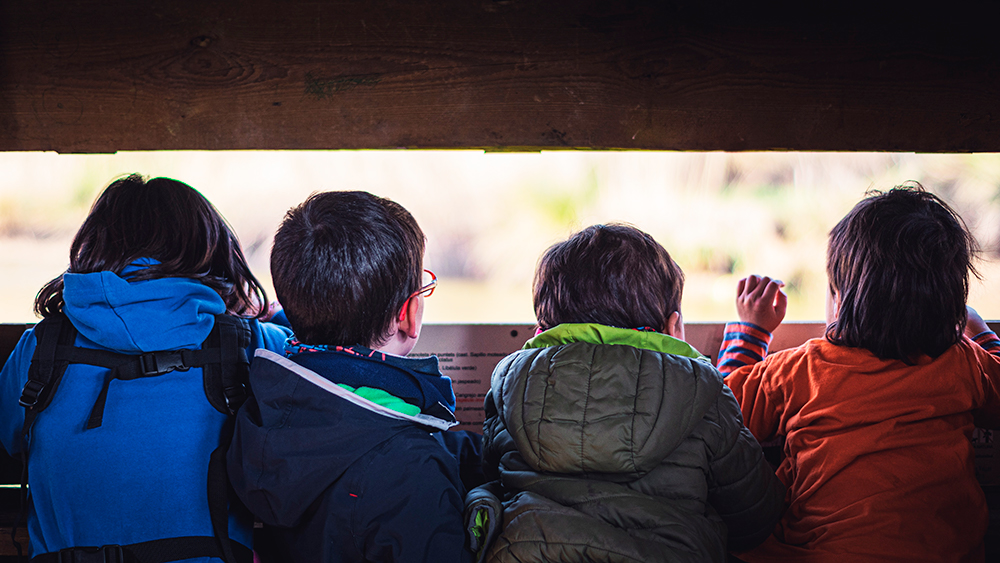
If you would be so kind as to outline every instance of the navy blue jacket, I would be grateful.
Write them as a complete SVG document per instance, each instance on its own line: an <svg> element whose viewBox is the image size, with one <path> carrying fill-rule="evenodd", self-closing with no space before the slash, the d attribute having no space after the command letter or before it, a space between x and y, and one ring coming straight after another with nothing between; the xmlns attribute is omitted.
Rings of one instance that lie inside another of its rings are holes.
<svg viewBox="0 0 1000 563"><path fill-rule="evenodd" d="M465 490L461 477L460 459L471 461L478 468L481 446L476 434L440 432L454 425L454 399L449 380L439 374L436 358L408 359L375 353L371 358L345 351L302 352L288 358L265 351L252 362L250 380L254 395L239 412L227 466L236 492L256 516L267 525L280 550L293 561L466 562L474 559L465 546L462 516ZM412 416L387 409L337 385L376 387L421 408L420 414Z"/></svg>

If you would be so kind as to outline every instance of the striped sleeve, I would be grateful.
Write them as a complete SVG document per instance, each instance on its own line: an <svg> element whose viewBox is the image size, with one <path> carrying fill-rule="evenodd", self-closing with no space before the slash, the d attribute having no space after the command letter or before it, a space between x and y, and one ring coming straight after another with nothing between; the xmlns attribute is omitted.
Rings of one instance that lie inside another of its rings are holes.
<svg viewBox="0 0 1000 563"><path fill-rule="evenodd" d="M724 335L717 366L722 375L726 375L740 367L762 361L767 353L768 347L772 339L772 334L766 330L752 323L738 322L728 322L725 327ZM1000 340L996 343L1000 346Z"/></svg>
<svg viewBox="0 0 1000 563"><path fill-rule="evenodd" d="M990 330L988 330L976 335L971 339L974 341L981 347L992 355L1000 357L1000 338L998 338L997 334Z"/></svg>

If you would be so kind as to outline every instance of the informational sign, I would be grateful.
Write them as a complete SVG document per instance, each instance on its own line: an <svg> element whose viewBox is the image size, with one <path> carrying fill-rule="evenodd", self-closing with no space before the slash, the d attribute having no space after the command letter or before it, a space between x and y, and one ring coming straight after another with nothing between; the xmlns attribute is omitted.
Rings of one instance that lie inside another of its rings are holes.
<svg viewBox="0 0 1000 563"><path fill-rule="evenodd" d="M456 400L456 415L461 423L456 429L469 430L481 433L483 429L483 404L490 385L490 378L494 368L501 359L522 347L525 342L534 335L535 326L531 325L483 324L428 324L423 327L419 340L410 357L438 356L441 372L452 379Z"/></svg>
<svg viewBox="0 0 1000 563"><path fill-rule="evenodd" d="M441 372L452 379L457 402L456 415L461 423L456 429L482 431L484 398L489 389L492 372L501 359L522 347L525 342L534 335L535 326L523 324L424 324L417 345L408 356L415 357L438 356ZM697 323L686 326L685 340L714 361L723 339L724 323ZM823 325L818 323L785 323L775 332L774 350L797 345L808 339L822 334Z"/></svg>

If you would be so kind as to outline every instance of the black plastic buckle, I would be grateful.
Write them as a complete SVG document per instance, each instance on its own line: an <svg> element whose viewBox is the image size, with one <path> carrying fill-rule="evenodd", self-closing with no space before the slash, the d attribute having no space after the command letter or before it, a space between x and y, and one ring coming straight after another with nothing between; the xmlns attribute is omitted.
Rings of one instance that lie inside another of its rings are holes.
<svg viewBox="0 0 1000 563"><path fill-rule="evenodd" d="M30 409L35 407L39 401L40 397L46 386L41 382L34 380L28 380L24 386L19 400L19 404L24 407Z"/></svg>
<svg viewBox="0 0 1000 563"><path fill-rule="evenodd" d="M124 553L120 545L106 545L99 547L76 547L63 549L58 552L58 563L125 563Z"/></svg>
<svg viewBox="0 0 1000 563"><path fill-rule="evenodd" d="M175 370L182 371L187 371L190 367L185 363L183 351L176 351L172 352L152 352L146 353L140 356L140 367L144 376L153 376L165 374Z"/></svg>

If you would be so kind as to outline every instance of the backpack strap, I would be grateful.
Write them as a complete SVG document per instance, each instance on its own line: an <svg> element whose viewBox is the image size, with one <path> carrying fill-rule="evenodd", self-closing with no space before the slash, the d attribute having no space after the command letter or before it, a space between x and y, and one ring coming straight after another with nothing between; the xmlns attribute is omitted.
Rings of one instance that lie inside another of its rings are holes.
<svg viewBox="0 0 1000 563"><path fill-rule="evenodd" d="M248 396L247 384L249 365L246 349L250 341L250 330L247 320L226 315L216 315L212 330L200 349L150 352L139 355L123 354L106 350L74 347L76 331L64 315L57 315L66 334L60 333L52 354L50 341L55 337L50 329L39 337L39 347L45 346L43 359L52 355L53 360L40 362L38 371L42 377L53 372L56 386L69 363L86 364L108 368L101 390L92 409L85 428L92 429L102 425L107 396L111 382L116 379L125 381L162 375L174 371L186 371L192 367L201 367L203 371L203 384L207 398L215 409L226 415L234 415ZM33 397L40 402L35 414L47 406L55 387L40 377L34 382L29 374L29 381L22 393L22 405ZM58 369L48 368L50 363Z"/></svg>
<svg viewBox="0 0 1000 563"><path fill-rule="evenodd" d="M202 351L209 355L211 359L202 365L205 395L214 408L223 414L234 415L249 395L248 377L249 369L249 360L245 351L250 344L251 333L247 319L225 315L216 315L213 329L202 346Z"/></svg>
<svg viewBox="0 0 1000 563"><path fill-rule="evenodd" d="M237 555L234 548L240 544L232 541L229 535L229 514L231 504L247 510L232 490L228 477L226 465L226 456L234 430L235 417L230 417L224 424L220 439L220 445L211 453L209 461L207 483L207 495L209 507L209 513L215 536L222 554L220 557L227 563L235 563Z"/></svg>
<svg viewBox="0 0 1000 563"><path fill-rule="evenodd" d="M203 349L218 349L220 362L203 365L203 379L206 396L211 404L222 413L230 416L223 425L218 446L212 453L209 461L207 485L210 518L223 560L230 563L240 560L239 544L230 540L228 530L230 506L243 506L232 490L226 468L226 454L234 432L235 420L233 416L249 396L249 361L246 354L251 334L248 322L243 318L219 315L209 336L203 345Z"/></svg>
<svg viewBox="0 0 1000 563"><path fill-rule="evenodd" d="M29 369L28 380L23 389L19 403L27 410L22 435L25 439L37 415L49 405L68 364L79 363L108 368L108 372L87 424L88 429L101 426L109 385L114 379L129 380L166 374L174 370L185 371L193 367L202 367L204 389L207 398L214 408L224 414L233 416L249 395L248 383L249 361L246 352L251 336L249 325L245 319L224 315L216 315L212 330L200 349L150 352L139 355L124 354L103 350L75 347L77 331L63 313L44 318L34 329L37 344Z"/></svg>
<svg viewBox="0 0 1000 563"><path fill-rule="evenodd" d="M115 379L128 380L161 375L174 371L186 371L192 367L202 367L204 391L209 402L217 411L230 417L223 425L219 445L211 454L208 475L209 510L215 537L169 538L125 546L76 547L35 557L40 563L105 561L155 563L205 556L221 558L228 563L248 562L253 558L250 550L228 537L228 522L231 503L239 503L231 493L225 466L225 455L233 434L234 422L232 417L249 396L249 362L246 352L251 336L248 320L226 315L216 315L212 330L200 349L154 352L132 355L74 346L77 332L63 313L44 318L35 328L37 343L20 403L26 410L22 438L25 443L22 452L22 509L27 507L27 476L28 434L37 414L48 406L68 364L79 363L108 368L102 388L92 409L86 427L90 429L101 426L110 383Z"/></svg>
<svg viewBox="0 0 1000 563"><path fill-rule="evenodd" d="M72 345L75 341L77 331L63 314L57 314L45 318L34 326L33 333L36 339L36 345L28 371L28 379L23 388L19 403L25 410L24 420L21 434L22 445L20 456L22 465L20 489L20 508L11 531L11 538L20 558L22 554L22 545L15 539L17 530L28 509L28 467L29 435L37 415L49 405L69 362L57 360L57 350L60 345Z"/></svg>
<svg viewBox="0 0 1000 563"><path fill-rule="evenodd" d="M109 545L98 547L75 547L37 555L31 558L31 563L165 563L178 560L204 557L223 558L223 554L214 537L202 536L168 538L126 545ZM239 561L249 563L253 557L250 549L238 543L234 543L234 549Z"/></svg>
<svg viewBox="0 0 1000 563"><path fill-rule="evenodd" d="M25 420L22 431L23 446L27 448L27 438L37 414L49 406L69 362L65 359L57 356L60 347L73 346L77 333L71 322L61 313L44 318L32 329L36 339L36 346L28 371L28 379L23 388L19 403L25 410Z"/></svg>

